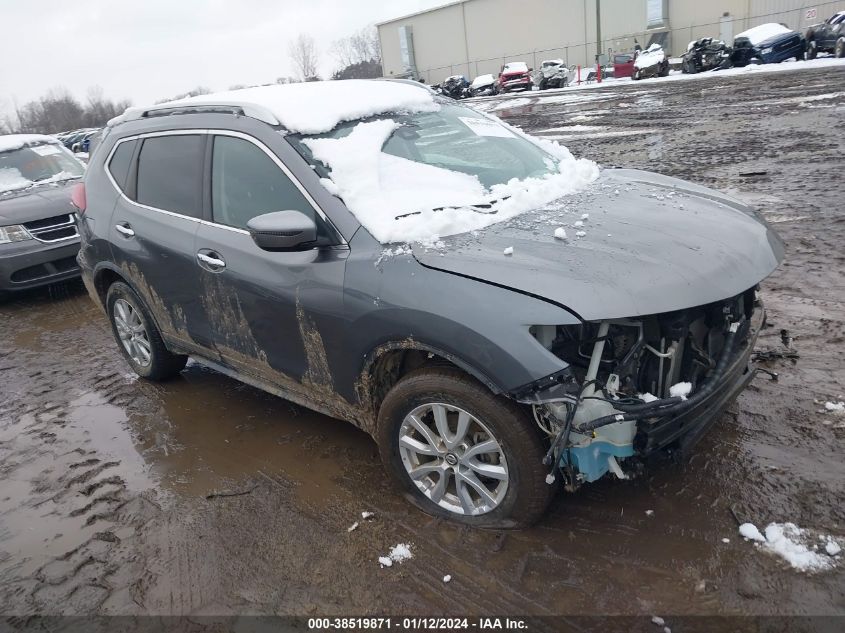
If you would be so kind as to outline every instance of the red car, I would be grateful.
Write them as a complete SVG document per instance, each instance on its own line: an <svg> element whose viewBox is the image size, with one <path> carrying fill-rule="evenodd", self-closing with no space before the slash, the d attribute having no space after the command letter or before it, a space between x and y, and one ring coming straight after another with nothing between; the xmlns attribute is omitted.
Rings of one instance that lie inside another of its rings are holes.
<svg viewBox="0 0 845 633"><path fill-rule="evenodd" d="M634 65L635 55L628 53L619 53L614 54L613 63L614 78L620 78L631 77L634 72Z"/></svg>
<svg viewBox="0 0 845 633"><path fill-rule="evenodd" d="M502 68L497 81L497 92L502 93L514 90L530 90L533 84L530 74L530 70L524 62L511 62L505 64Z"/></svg>

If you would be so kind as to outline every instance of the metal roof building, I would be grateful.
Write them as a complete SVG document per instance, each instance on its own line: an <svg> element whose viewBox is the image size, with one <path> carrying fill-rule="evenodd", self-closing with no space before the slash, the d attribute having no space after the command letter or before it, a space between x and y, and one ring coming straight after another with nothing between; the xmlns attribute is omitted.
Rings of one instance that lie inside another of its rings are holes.
<svg viewBox="0 0 845 633"><path fill-rule="evenodd" d="M524 61L533 68L545 59L562 58L567 64L594 65L598 54L633 50L635 40L645 48L651 41L659 41L671 55L680 55L690 41L707 35L732 42L734 34L762 23L779 22L802 32L808 25L823 21L835 12L845 8L845 1L812 2L807 0L615 0L459 0L431 10L395 18L377 25L381 42L384 74L389 77L423 77L428 83L436 83L453 74L463 74L469 78L488 73L497 74L506 61Z"/></svg>

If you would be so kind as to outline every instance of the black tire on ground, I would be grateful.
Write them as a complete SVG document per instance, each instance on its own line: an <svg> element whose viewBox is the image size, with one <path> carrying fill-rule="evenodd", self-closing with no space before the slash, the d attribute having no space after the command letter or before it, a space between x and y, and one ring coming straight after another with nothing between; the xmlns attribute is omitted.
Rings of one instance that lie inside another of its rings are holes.
<svg viewBox="0 0 845 633"><path fill-rule="evenodd" d="M186 365L188 356L172 353L166 348L158 329L139 296L126 284L122 282L114 282L108 289L106 299L106 308L112 331L119 350L132 368L139 376L154 381L164 381L178 374ZM115 313L114 304L121 299L128 303L138 315L144 327L149 344L150 358L148 365L142 365L131 357L125 348L120 338L115 319Z"/></svg>
<svg viewBox="0 0 845 633"><path fill-rule="evenodd" d="M543 516L557 489L557 482L550 486L545 480L549 469L541 463L546 452L540 434L523 409L508 399L493 394L477 380L455 368L435 367L415 370L398 382L387 394L379 411L376 438L385 467L410 500L422 510L432 515L483 528L519 528L531 525ZM407 415L415 409L427 403L442 403L460 408L474 416L486 426L502 448L508 469L508 487L497 507L487 513L473 516L451 511L441 507L424 495L412 480L403 464L399 449L400 430Z"/></svg>
<svg viewBox="0 0 845 633"><path fill-rule="evenodd" d="M659 73L659 77L664 77L668 76L670 71L670 67L668 61L660 68Z"/></svg>
<svg viewBox="0 0 845 633"><path fill-rule="evenodd" d="M539 90L544 90L548 87L548 83L546 78L544 78L540 80L539 85Z"/></svg>
<svg viewBox="0 0 845 633"><path fill-rule="evenodd" d="M834 56L837 58L841 58L845 57L845 37L841 37L837 40L834 51Z"/></svg>
<svg viewBox="0 0 845 633"><path fill-rule="evenodd" d="M815 40L811 40L807 42L806 55L806 60L812 60L817 57L818 51L817 43Z"/></svg>

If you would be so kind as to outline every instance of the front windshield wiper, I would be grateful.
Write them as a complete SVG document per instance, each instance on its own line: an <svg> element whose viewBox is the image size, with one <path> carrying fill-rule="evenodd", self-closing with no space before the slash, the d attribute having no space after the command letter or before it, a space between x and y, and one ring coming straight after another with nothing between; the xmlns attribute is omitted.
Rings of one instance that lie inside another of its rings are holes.
<svg viewBox="0 0 845 633"><path fill-rule="evenodd" d="M456 209L468 209L477 213L493 215L492 214L497 214L498 210L491 210L494 204L506 200L511 196L505 196L501 198L492 200L488 203L479 203L475 204L439 207L431 209L434 212ZM396 220L416 215L420 215L422 211L415 211L395 216Z"/></svg>

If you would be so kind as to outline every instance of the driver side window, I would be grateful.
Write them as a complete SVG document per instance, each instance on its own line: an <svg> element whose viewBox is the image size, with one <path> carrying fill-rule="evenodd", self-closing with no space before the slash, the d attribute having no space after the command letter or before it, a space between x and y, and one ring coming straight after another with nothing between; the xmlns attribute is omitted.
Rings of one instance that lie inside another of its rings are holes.
<svg viewBox="0 0 845 633"><path fill-rule="evenodd" d="M264 151L253 143L242 138L219 135L214 137L212 161L212 216L215 223L247 230L247 222L257 216L275 211L296 210L315 220L319 227L321 223L311 205L292 181Z"/></svg>

